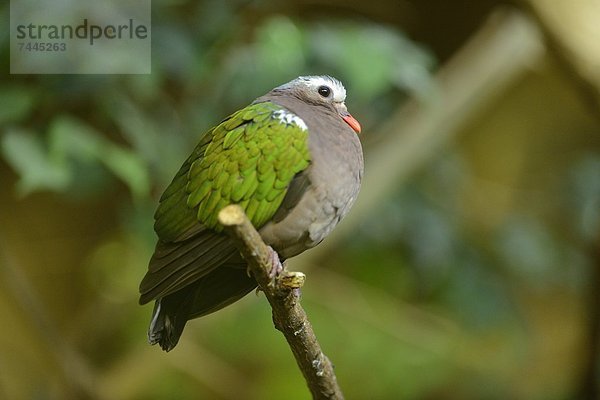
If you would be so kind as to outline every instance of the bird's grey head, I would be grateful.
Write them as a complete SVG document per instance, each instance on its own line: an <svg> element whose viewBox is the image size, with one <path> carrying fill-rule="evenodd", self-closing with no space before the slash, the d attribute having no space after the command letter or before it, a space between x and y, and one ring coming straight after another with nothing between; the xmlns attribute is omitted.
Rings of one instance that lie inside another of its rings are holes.
<svg viewBox="0 0 600 400"><path fill-rule="evenodd" d="M346 91L342 83L338 80L330 76L325 75L323 76L301 76L276 88L275 91L293 92L305 100L316 103L343 103L346 98Z"/></svg>
<svg viewBox="0 0 600 400"><path fill-rule="evenodd" d="M330 76L324 75L322 76L301 76L274 89L273 93L289 93L306 102L317 105L322 105L328 107L332 107L340 116L355 132L359 133L361 128L359 123L349 114L345 104L346 94L346 90L340 81Z"/></svg>

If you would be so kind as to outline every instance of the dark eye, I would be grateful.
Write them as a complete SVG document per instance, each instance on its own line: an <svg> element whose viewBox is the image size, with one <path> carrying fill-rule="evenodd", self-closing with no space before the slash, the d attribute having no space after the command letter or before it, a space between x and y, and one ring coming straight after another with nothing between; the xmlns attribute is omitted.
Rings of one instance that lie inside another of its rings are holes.
<svg viewBox="0 0 600 400"><path fill-rule="evenodd" d="M320 96L325 97L325 98L329 97L331 93L331 89L327 86L322 85L324 86L320 86L317 90Z"/></svg>

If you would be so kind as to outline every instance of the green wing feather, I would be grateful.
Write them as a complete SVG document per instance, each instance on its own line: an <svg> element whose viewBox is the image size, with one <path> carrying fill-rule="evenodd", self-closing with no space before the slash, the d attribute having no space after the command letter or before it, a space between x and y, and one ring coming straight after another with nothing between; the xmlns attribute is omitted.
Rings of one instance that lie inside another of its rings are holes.
<svg viewBox="0 0 600 400"><path fill-rule="evenodd" d="M176 292L210 274L217 268L225 263L240 263L234 260L237 252L231 240L221 232L222 228L216 220L220 209L229 204L240 204L256 228L260 228L276 214L294 178L309 166L308 132L292 120L280 118L284 109L270 102L264 102L251 105L237 112L206 133L163 194L155 216L155 230L160 237L151 260L148 272L140 284L141 304Z"/></svg>
<svg viewBox="0 0 600 400"><path fill-rule="evenodd" d="M155 229L161 241L177 241L184 237L199 224L218 233L223 229L217 222L218 211L227 205L235 203L242 207L255 227L259 228L271 219L280 205L293 178L297 173L306 169L310 161L308 146L308 131L294 123L288 123L275 116L283 109L269 101L251 105L235 113L207 133L184 164L161 198L159 207L155 215Z"/></svg>

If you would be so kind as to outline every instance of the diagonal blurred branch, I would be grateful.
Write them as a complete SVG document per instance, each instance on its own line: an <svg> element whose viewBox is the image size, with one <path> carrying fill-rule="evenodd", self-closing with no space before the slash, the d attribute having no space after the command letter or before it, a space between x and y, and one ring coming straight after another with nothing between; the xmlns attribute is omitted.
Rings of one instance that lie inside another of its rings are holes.
<svg viewBox="0 0 600 400"><path fill-rule="evenodd" d="M600 6L597 0L583 0L576 3L566 2L556 2L552 0L514 0L517 4L531 16L542 30L549 54L552 55L569 80L575 85L589 110L596 119L600 119L600 74L598 66L600 62L600 52L597 44L600 39L600 25L597 21L600 17Z"/></svg>
<svg viewBox="0 0 600 400"><path fill-rule="evenodd" d="M540 59L544 51L539 33L534 23L516 10L503 8L492 14L486 23L462 49L438 72L435 80L437 89L433 96L425 101L411 100L401 106L379 129L387 135L378 135L387 139L368 149L365 155L366 164L364 182L356 204L346 220L318 247L295 258L293 262L308 266L331 250L339 241L353 233L358 225L369 216L371 210L377 209L378 204L423 164L435 156L441 147L448 143L456 133L469 119L496 98L524 72Z"/></svg>

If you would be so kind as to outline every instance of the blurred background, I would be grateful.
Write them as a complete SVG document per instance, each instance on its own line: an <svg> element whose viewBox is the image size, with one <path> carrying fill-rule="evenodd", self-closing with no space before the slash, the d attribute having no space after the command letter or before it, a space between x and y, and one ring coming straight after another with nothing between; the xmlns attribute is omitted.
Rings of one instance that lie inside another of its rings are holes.
<svg viewBox="0 0 600 400"><path fill-rule="evenodd" d="M375 0L207 1L155 0L152 11L152 75L9 75L8 33L3 28L0 37L0 287L0 399L306 399L310 395L283 336L273 328L267 301L253 294L215 314L189 323L177 348L168 354L147 344L146 333L152 306L137 306L138 286L156 241L151 225L158 197L205 130L266 91L301 74L331 74L346 83L348 108L363 125L366 176L360 197L351 214L321 246L291 261L289 267L308 273L302 301L326 354L333 360L341 386L349 399L598 399L600 279L600 5L597 0L557 1ZM2 3L0 14L8 27L8 4Z"/></svg>

